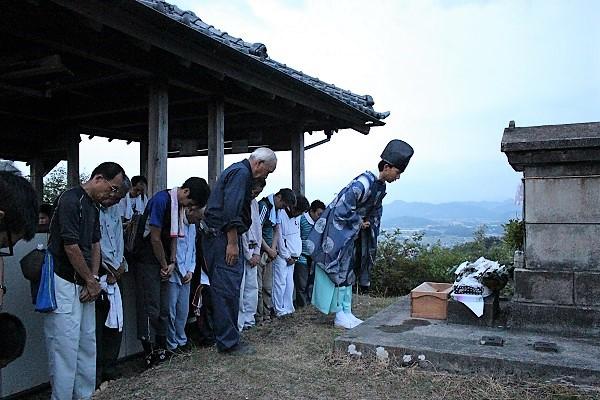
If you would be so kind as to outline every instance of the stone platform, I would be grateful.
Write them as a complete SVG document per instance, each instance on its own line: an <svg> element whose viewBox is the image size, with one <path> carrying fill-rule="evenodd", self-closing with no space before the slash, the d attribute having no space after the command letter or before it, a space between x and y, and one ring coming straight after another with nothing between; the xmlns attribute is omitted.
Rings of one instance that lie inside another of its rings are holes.
<svg viewBox="0 0 600 400"><path fill-rule="evenodd" d="M382 346L387 350L393 362L402 363L403 355L410 354L415 361L419 355L424 355L428 361L424 364L436 369L454 372L491 374L513 374L523 377L536 377L545 379L566 378L573 383L600 385L600 339L584 339L570 338L512 330L505 327L487 327L451 324L443 320L411 319L410 314L410 300L407 296L367 320L362 324L335 339L336 348L346 351L349 344L353 344L364 354L375 354L375 347ZM479 344L483 336L498 336L504 341L503 346L492 346ZM545 352L534 350L535 342L555 343L559 352Z"/></svg>

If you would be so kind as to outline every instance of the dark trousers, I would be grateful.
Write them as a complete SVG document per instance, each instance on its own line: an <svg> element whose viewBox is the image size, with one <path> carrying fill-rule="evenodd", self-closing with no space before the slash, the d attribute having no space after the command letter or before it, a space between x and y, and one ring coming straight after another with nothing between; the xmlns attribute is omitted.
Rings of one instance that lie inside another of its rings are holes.
<svg viewBox="0 0 600 400"><path fill-rule="evenodd" d="M297 307L304 307L310 303L308 292L309 269L307 265L302 263L296 263L294 270L294 277L295 299L295 303Z"/></svg>
<svg viewBox="0 0 600 400"><path fill-rule="evenodd" d="M306 304L311 304L314 284L315 278L315 266L313 262L311 257L307 257L307 263L308 275L306 291L307 295L308 303Z"/></svg>
<svg viewBox="0 0 600 400"><path fill-rule="evenodd" d="M136 286L137 330L139 340L148 344L155 344L162 348L166 346L166 341L167 327L169 315L167 294L168 286L162 282L160 274L160 265L156 263L145 261L138 261L135 266Z"/></svg>
<svg viewBox="0 0 600 400"><path fill-rule="evenodd" d="M215 343L215 339L213 327L213 316L211 296L210 289L210 285L203 285L202 294L203 300L203 304L201 308L201 314L198 318L197 322L199 337L199 345L212 345Z"/></svg>
<svg viewBox="0 0 600 400"><path fill-rule="evenodd" d="M243 255L238 237L239 255L237 263L228 266L225 261L227 238L225 234L220 233L216 235L204 235L203 240L203 249L208 271L210 283L210 293L213 315L213 327L217 349L221 351L226 351L238 345L240 337L237 325L239 306L240 287L243 275Z"/></svg>
<svg viewBox="0 0 600 400"><path fill-rule="evenodd" d="M99 386L106 377L115 374L115 369L120 350L122 338L122 333L117 329L109 328L105 326L105 322L109 313L110 303L103 292L96 302L95 308L96 320L96 385Z"/></svg>

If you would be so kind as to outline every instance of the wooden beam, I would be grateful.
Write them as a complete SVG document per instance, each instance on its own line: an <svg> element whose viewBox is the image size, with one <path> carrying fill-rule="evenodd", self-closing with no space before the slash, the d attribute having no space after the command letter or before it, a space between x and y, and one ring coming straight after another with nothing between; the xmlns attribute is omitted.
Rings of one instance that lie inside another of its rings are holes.
<svg viewBox="0 0 600 400"><path fill-rule="evenodd" d="M36 192L38 203L41 204L43 200L43 186L44 168L44 164L43 160L39 158L36 158L30 161L30 170L31 182L33 187Z"/></svg>
<svg viewBox="0 0 600 400"><path fill-rule="evenodd" d="M225 77L229 77L272 94L344 119L355 124L360 124L367 120L380 124L379 120L294 78L272 68L268 68L260 61L245 57L235 49L198 34L188 27L175 21L168 21L171 25L165 24L165 17L136 2L124 2L114 7L106 7L103 1L91 0L83 2L79 0L52 0L57 4L140 40L147 41L156 47L202 66ZM143 18L132 18L130 13L145 14Z"/></svg>
<svg viewBox="0 0 600 400"><path fill-rule="evenodd" d="M128 140L133 136L137 136L136 135L118 130L99 127L88 125L79 125L78 128L81 134L87 135L91 139L96 136L104 137L109 138L109 142L115 139Z"/></svg>
<svg viewBox="0 0 600 400"><path fill-rule="evenodd" d="M17 86L1 82L0 83L0 89L17 93L27 96L41 98L47 98L48 96L43 92L38 90L27 88L28 87Z"/></svg>
<svg viewBox="0 0 600 400"><path fill-rule="evenodd" d="M304 194L305 192L305 169L304 146L304 131L292 132L291 137L292 159L292 187L294 191Z"/></svg>
<svg viewBox="0 0 600 400"><path fill-rule="evenodd" d="M149 149L148 136L145 136L140 139L140 175L147 177L148 175L148 153Z"/></svg>
<svg viewBox="0 0 600 400"><path fill-rule="evenodd" d="M79 147L80 137L78 133L74 133L67 141L67 185L69 188L77 186L80 184L79 159Z"/></svg>
<svg viewBox="0 0 600 400"><path fill-rule="evenodd" d="M92 87L106 84L128 79L134 77L135 75L125 72L119 73L80 81L68 84L61 84L48 90L48 93L53 94L56 92L67 91L75 89L89 88Z"/></svg>
<svg viewBox="0 0 600 400"><path fill-rule="evenodd" d="M56 54L31 61L29 67L18 70L11 71L0 74L0 79L19 79L43 76L63 72L67 72L72 74L63 63L59 54Z"/></svg>
<svg viewBox="0 0 600 400"><path fill-rule="evenodd" d="M224 117L225 113L224 108L224 101L221 99L215 99L208 105L208 182L211 187L213 187L224 168Z"/></svg>
<svg viewBox="0 0 600 400"><path fill-rule="evenodd" d="M150 196L167 187L167 163L168 141L168 90L166 85L161 83L157 83L150 86L149 95L149 119L148 142L148 189Z"/></svg>

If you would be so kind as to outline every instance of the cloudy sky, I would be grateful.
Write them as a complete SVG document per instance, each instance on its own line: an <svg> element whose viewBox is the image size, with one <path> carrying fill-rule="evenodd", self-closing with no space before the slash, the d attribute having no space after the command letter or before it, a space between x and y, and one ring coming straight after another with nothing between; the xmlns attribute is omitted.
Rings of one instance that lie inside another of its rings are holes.
<svg viewBox="0 0 600 400"><path fill-rule="evenodd" d="M320 198L326 202L353 177L366 169L375 170L382 149L390 139L401 138L416 148L413 160L399 181L389 186L387 202L395 200L438 202L472 200L502 200L514 197L520 178L510 167L500 149L501 134L511 119L521 126L600 121L600 32L600 1L539 1L343 0L171 0L181 8L193 10L201 19L245 41L266 43L270 57L323 80L360 94L372 94L377 111L391 111L384 127L374 128L368 136L352 131L341 131L327 144L306 152L306 191L309 199ZM122 163L131 176L138 172L137 146L100 139L84 139L81 146L81 170L89 173L98 162L111 159ZM169 160L168 184L172 187L191 175L206 176L206 158ZM280 152L278 170L269 178L267 192L291 185L291 156ZM305 138L307 144L324 138L321 132ZM226 156L226 164L242 159L243 155Z"/></svg>

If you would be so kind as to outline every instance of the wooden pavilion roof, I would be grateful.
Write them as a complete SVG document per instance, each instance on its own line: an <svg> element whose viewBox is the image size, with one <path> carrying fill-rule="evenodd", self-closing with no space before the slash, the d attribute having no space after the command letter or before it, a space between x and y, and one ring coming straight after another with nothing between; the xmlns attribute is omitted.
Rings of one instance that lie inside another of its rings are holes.
<svg viewBox="0 0 600 400"><path fill-rule="evenodd" d="M371 127L383 125L383 120L389 113L375 112L373 99L367 95L357 95L302 73L270 58L263 44L246 42L206 24L194 14L158 0L7 0L0 15L0 93L1 158L27 161L35 157L64 159L66 139L76 133L133 141L140 141L148 132L148 87L158 82L169 87L169 156L191 156L207 154L208 104L217 97L225 101L225 152L243 152L256 146L266 145L276 150L290 150L290 132L305 131L331 131L349 128L367 134Z"/></svg>

